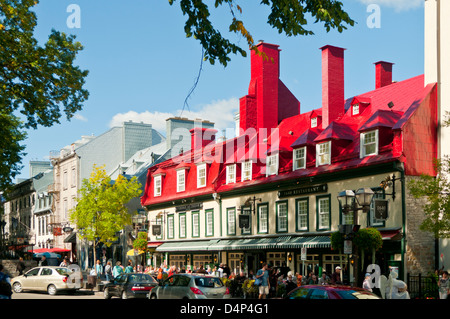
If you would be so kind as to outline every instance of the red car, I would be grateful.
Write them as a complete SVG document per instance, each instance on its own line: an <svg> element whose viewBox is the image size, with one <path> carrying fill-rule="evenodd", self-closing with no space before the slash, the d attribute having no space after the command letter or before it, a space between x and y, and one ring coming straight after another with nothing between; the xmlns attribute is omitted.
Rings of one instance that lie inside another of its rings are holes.
<svg viewBox="0 0 450 319"><path fill-rule="evenodd" d="M296 288L288 293L285 299L382 299L374 293L362 288L346 286L336 285L307 285Z"/></svg>

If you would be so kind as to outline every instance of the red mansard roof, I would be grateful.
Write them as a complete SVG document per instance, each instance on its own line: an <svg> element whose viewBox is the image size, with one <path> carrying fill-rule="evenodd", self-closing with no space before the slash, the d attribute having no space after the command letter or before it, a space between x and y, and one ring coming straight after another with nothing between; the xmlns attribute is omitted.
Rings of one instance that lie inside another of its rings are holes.
<svg viewBox="0 0 450 319"><path fill-rule="evenodd" d="M149 169L148 178L144 195L140 200L144 206L218 192L224 192L253 186L303 178L396 161L404 162L406 173L414 175L423 173L434 174L433 161L437 154L437 137L436 133L437 123L437 106L436 83L424 87L424 75L398 82L345 100L346 112L326 128L311 128L311 117L322 114L323 110L319 109L287 118L281 121L277 127L278 139L272 134L264 141L259 134L246 142L244 149L236 147L239 137L202 148L204 156L198 162L207 162L207 186L202 188L197 188L197 173L194 152L190 150L181 155L166 161ZM265 160L253 158L252 180L241 182L241 165L236 165L236 183L226 184L226 165L233 162L240 163L245 159L240 158L244 153L248 160L249 146L254 145L257 138L256 146L267 151L257 153L259 157L266 157L266 153L277 149L277 139L279 143L279 171L277 175L266 176ZM323 140L341 141L330 165L316 167L314 159L308 161L306 169L292 170L292 149L300 146L314 145ZM381 128L379 140L379 154L360 158L360 133L371 129ZM152 176L161 171L162 168L166 174L162 184L162 196L153 197L153 189ZM191 167L186 172L186 188L184 192L177 193L177 185L176 170L183 167ZM355 103L361 103L365 106L359 115L352 115L351 105ZM227 146L235 146L234 154L227 154Z"/></svg>

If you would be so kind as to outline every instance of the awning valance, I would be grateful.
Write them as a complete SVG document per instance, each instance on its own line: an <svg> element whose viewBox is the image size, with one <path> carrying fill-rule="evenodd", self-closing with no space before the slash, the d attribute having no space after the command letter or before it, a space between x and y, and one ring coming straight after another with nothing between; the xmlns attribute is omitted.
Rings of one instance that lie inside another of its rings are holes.
<svg viewBox="0 0 450 319"><path fill-rule="evenodd" d="M76 232L74 231L64 239L64 243L76 243Z"/></svg>
<svg viewBox="0 0 450 319"><path fill-rule="evenodd" d="M307 236L309 237L303 236L305 237L294 237L292 238L288 241L281 243L279 243L278 248L289 248L293 249L308 248L330 248L331 246L330 236Z"/></svg>

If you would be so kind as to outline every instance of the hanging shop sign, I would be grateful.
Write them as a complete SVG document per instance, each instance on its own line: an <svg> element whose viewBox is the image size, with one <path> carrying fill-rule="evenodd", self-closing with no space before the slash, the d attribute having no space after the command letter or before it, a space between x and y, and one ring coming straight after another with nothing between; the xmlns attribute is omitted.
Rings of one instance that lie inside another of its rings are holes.
<svg viewBox="0 0 450 319"><path fill-rule="evenodd" d="M374 211L375 219L385 221L388 217L388 200L380 199L374 199Z"/></svg>
<svg viewBox="0 0 450 319"><path fill-rule="evenodd" d="M203 203L192 203L194 204L189 204L178 206L176 208L176 212L182 212L194 210L201 209L203 208Z"/></svg>
<svg viewBox="0 0 450 319"><path fill-rule="evenodd" d="M278 193L278 197L281 198L285 197L303 195L322 192L327 192L328 188L327 184L322 184L320 185L310 186L298 188L290 190L286 190L280 191Z"/></svg>

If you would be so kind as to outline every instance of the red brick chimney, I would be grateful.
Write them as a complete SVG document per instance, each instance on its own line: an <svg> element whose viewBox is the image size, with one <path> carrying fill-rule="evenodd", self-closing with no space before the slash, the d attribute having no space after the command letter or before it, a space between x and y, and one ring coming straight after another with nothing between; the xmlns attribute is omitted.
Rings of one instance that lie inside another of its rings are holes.
<svg viewBox="0 0 450 319"><path fill-rule="evenodd" d="M279 46L277 45L260 42L257 46L258 50L262 52L266 55L257 55L253 49L251 52L251 78L248 95L242 98L240 102L240 126L244 131L252 126L257 130L260 128L275 128L278 124L278 92L279 70Z"/></svg>
<svg viewBox="0 0 450 319"><path fill-rule="evenodd" d="M261 128L271 129L277 127L280 122L285 118L296 115L300 113L300 103L279 78L280 74L280 50L278 45L261 42L257 45L257 49L264 54L258 55L253 49L251 52L251 77L248 94L240 99L240 128L245 131L249 128L253 128L257 130Z"/></svg>
<svg viewBox="0 0 450 319"><path fill-rule="evenodd" d="M344 107L345 102L344 89L344 51L345 49L328 45L321 48L322 52L322 128L324 129L333 121L343 115L345 110Z"/></svg>
<svg viewBox="0 0 450 319"><path fill-rule="evenodd" d="M379 61L379 62L374 63L376 67L376 89L392 84L392 71L393 63L383 61Z"/></svg>
<svg viewBox="0 0 450 319"><path fill-rule="evenodd" d="M202 150L201 149L214 141L215 141L215 135L218 131L214 129L198 127L196 127L190 130L191 136L191 150L196 151Z"/></svg>

